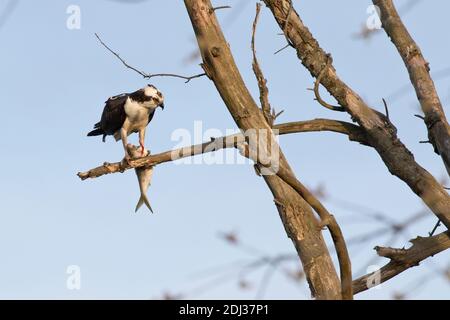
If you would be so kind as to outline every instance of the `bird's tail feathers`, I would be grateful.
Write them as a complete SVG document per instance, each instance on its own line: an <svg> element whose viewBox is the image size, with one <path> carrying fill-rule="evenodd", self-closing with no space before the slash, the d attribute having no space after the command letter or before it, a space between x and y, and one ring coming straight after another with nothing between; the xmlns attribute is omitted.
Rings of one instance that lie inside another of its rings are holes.
<svg viewBox="0 0 450 320"><path fill-rule="evenodd" d="M137 212L140 207L145 203L145 204L149 210L153 213L153 211L148 199L146 195L141 195L138 202L136 206L135 212Z"/></svg>
<svg viewBox="0 0 450 320"><path fill-rule="evenodd" d="M91 131L86 135L89 136L94 136L103 135L104 133L104 131L103 130L99 128L100 129L96 129Z"/></svg>

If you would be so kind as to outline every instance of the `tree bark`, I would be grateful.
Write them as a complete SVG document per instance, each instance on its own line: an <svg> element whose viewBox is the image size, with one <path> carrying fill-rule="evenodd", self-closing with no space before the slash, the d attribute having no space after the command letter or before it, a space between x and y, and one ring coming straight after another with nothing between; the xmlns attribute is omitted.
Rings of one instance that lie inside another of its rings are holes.
<svg viewBox="0 0 450 320"><path fill-rule="evenodd" d="M323 75L321 83L329 92L360 126L367 136L370 145L376 150L391 173L405 182L424 202L431 210L446 226L450 229L450 196L433 176L416 162L413 155L400 140L397 135L397 130L387 117L371 108L345 83L339 78L334 68L330 66ZM312 76L318 77L328 64L330 57L324 51L308 29L303 23L298 14L292 7L292 3L288 0L263 0L272 12L276 21L296 51L301 62L310 72Z"/></svg>
<svg viewBox="0 0 450 320"><path fill-rule="evenodd" d="M429 72L430 70L429 63L425 60L419 47L409 33L402 21L392 1L393 0L373 0L374 5L377 5L380 9L380 16L382 23L384 29L401 56L408 71L412 85L413 85L425 116L425 123L427 127L429 140L435 149L435 152L441 156L448 173L450 176L450 126L447 121L441 102L432 79Z"/></svg>
<svg viewBox="0 0 450 320"><path fill-rule="evenodd" d="M264 129L273 134L271 129L246 87L233 58L229 47L218 23L213 9L209 0L184 0L196 36L203 61L203 67L208 76L214 83L226 106L239 128L244 130L251 129ZM301 196L275 175L265 175L264 178L274 196L280 216L288 236L293 242L301 259L308 282L313 296L319 299L341 299L340 284L329 253L310 206L305 201ZM279 165L293 173L288 163L280 151ZM268 155L268 146L262 145L264 152Z"/></svg>

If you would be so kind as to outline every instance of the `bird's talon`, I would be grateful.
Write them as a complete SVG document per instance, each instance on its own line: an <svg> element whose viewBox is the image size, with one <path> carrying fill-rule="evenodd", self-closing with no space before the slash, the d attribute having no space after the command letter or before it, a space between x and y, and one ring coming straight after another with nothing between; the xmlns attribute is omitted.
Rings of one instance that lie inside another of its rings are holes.
<svg viewBox="0 0 450 320"><path fill-rule="evenodd" d="M122 162L128 165L130 164L130 162L131 158L129 154L126 154L123 159Z"/></svg>

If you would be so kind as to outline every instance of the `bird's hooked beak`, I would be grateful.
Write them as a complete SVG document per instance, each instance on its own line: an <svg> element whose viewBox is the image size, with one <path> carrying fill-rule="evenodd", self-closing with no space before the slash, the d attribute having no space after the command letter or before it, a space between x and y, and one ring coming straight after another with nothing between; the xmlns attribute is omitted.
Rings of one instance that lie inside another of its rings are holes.
<svg viewBox="0 0 450 320"><path fill-rule="evenodd" d="M164 103L163 101L160 105L159 103L159 108L160 106L163 111L164 109Z"/></svg>

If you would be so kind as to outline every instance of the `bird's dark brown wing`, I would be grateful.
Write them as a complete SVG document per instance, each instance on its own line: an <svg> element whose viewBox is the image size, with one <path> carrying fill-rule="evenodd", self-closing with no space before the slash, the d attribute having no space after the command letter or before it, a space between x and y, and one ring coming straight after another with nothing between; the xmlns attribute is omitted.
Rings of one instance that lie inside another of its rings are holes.
<svg viewBox="0 0 450 320"><path fill-rule="evenodd" d="M150 123L155 113L155 110L154 110L149 114L148 123Z"/></svg>
<svg viewBox="0 0 450 320"><path fill-rule="evenodd" d="M106 104L103 111L100 123L100 128L104 131L106 135L112 135L121 128L126 119L126 115L124 106L128 97L127 93L122 95L116 96L110 98L105 102Z"/></svg>

